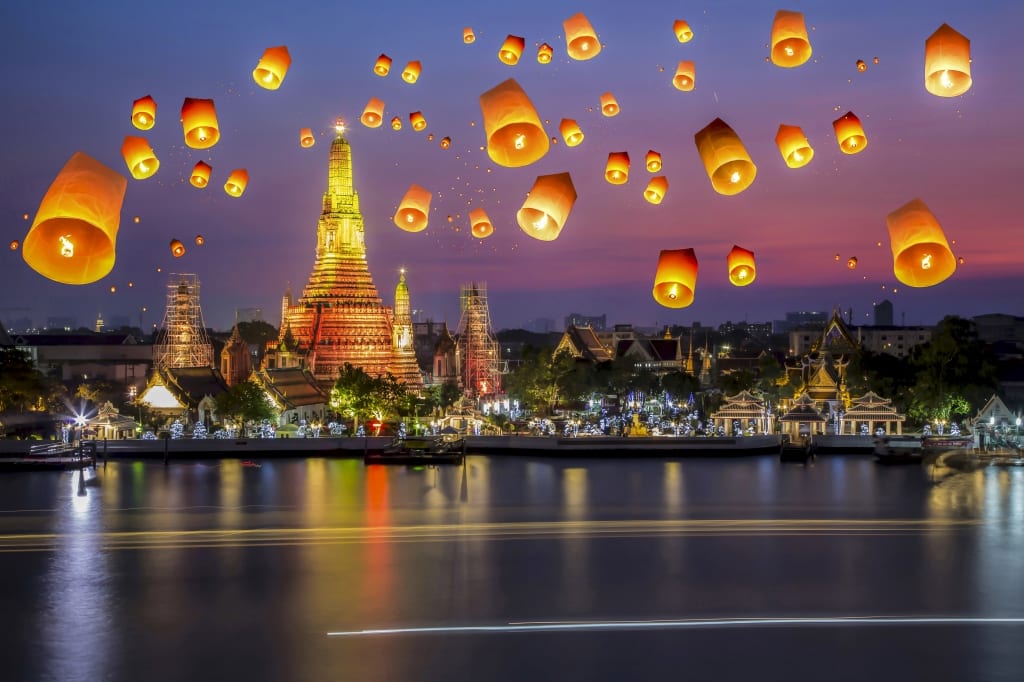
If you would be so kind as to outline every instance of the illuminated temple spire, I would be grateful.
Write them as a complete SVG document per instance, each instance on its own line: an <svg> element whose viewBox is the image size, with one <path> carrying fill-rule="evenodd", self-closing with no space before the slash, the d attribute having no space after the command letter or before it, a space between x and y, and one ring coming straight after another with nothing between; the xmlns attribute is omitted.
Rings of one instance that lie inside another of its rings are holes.
<svg viewBox="0 0 1024 682"><path fill-rule="evenodd" d="M393 354L392 373L411 388L422 388L422 376L416 358L413 340L413 332L409 292L405 277L405 271L403 267L400 271L400 278L395 291L395 296L392 343L393 347Z"/></svg>

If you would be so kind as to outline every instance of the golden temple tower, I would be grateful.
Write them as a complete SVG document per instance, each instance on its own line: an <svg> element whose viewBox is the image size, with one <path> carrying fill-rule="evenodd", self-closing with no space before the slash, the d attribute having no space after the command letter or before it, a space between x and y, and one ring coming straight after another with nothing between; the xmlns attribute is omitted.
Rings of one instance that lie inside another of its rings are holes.
<svg viewBox="0 0 1024 682"><path fill-rule="evenodd" d="M416 357L414 343L409 292L405 277L405 270L403 267L400 271L400 278L395 290L394 317L392 323L392 357L391 372L400 381L404 382L410 390L417 391L423 388L422 376Z"/></svg>

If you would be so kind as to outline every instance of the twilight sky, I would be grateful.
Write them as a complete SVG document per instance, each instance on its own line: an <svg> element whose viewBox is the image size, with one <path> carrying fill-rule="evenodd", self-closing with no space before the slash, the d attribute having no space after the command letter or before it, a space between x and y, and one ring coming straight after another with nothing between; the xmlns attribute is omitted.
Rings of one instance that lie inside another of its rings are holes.
<svg viewBox="0 0 1024 682"><path fill-rule="evenodd" d="M44 192L73 152L83 151L129 177L112 273L93 285L72 286L51 282L29 268L18 251L0 251L0 320L70 314L89 327L98 315L137 317L146 306L145 327L163 318L168 272L198 273L206 323L217 329L230 328L235 308L262 307L274 326L287 282L297 294L309 277L335 116L348 122L371 271L384 301L391 306L399 267L406 266L413 307L427 317L457 325L459 285L486 281L495 329L578 312L641 325L769 321L793 310L853 309L856 322L871 323L870 305L887 297L895 306L897 322L930 324L949 313L969 316L993 311L1022 315L1021 117L1024 4L1016 0L862 0L857 3L744 0L702 2L564 2L552 0L353 3L208 2L5 0L0 7L0 43L5 67L0 205L2 244L23 239ZM949 281L915 290L894 280L885 216L915 197L926 202L965 261ZM512 76L523 86L557 142L542 160L523 168L502 168L487 157L478 95ZM739 134L759 171L751 188L731 198L713 192L692 135L719 116ZM514 215L537 175L570 171L579 197L559 239L540 243L519 230ZM961 98L936 98L923 88L924 42L944 21L971 40L973 87ZM656 304L650 292L660 249L695 248L701 268L693 306L673 311ZM766 62L772 19L778 8L804 12L814 53L806 65L786 70ZM178 113L185 97L215 99L222 137L209 151L185 147ZM390 219L407 187L414 182L434 191L430 225L413 235L397 229ZM580 63L567 57L561 21L583 10L605 46L597 58ZM279 91L262 90L250 75L265 47L287 44L293 63ZM147 136L162 164L152 179L132 180L119 152L127 134ZM802 126L816 154L803 169L787 169L773 142L780 123ZM834 140L832 121L850 109L861 118L869 142L864 153L844 156ZM734 243L756 252L758 280L744 289L728 285L724 259ZM660 151L670 186L661 206L644 202L646 150ZM385 100L385 121L402 116L403 130L365 128L357 119L370 96ZM146 133L130 126L131 101L148 94L157 100L157 125ZM605 159L612 151L628 151L632 162L628 184L613 187L603 177ZM501 64L496 53L508 33L525 37L526 47L518 66ZM480 241L468 234L468 211L484 206L497 230ZM681 93L670 84L677 62L696 62L696 89ZM237 200L220 189L229 170L248 168L249 189ZM557 134L562 117L577 119L586 137L581 146L568 149ZM208 189L189 186L188 171L201 158L215 168ZM598 101L605 91L613 92L623 109L615 118L602 117ZM424 72L414 86L403 82L399 73L409 60L421 60ZM695 38L681 45L671 30L677 18L689 21ZM392 73L383 79L371 70L380 52L393 57ZM305 150L297 142L300 127L313 127L318 143ZM555 48L551 64L538 64L535 47L545 41ZM407 115L419 109L428 121L427 131L413 132ZM175 260L167 246L172 237L184 241L189 252ZM463 27L475 29L476 43L463 44Z"/></svg>

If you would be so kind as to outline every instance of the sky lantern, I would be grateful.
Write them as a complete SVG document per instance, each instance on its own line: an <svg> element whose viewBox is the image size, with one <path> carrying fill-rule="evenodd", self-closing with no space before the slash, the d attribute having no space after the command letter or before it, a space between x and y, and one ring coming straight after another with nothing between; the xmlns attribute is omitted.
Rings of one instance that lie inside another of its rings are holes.
<svg viewBox="0 0 1024 682"><path fill-rule="evenodd" d="M574 60L588 60L597 56L601 50L601 45L592 26L586 17L582 12L574 15L563 22L568 55Z"/></svg>
<svg viewBox="0 0 1024 682"><path fill-rule="evenodd" d="M470 44L476 41L476 37L474 32L471 27L465 27L463 30L463 40L464 44Z"/></svg>
<svg viewBox="0 0 1024 682"><path fill-rule="evenodd" d="M780 10L775 15L772 29L771 40L771 60L775 65L786 68L792 68L804 64L811 56L812 50L808 37L803 14L799 12Z"/></svg>
<svg viewBox="0 0 1024 682"><path fill-rule="evenodd" d="M663 176L656 176L649 181L644 192L644 197L649 203L657 205L661 203L667 191L668 187L667 177Z"/></svg>
<svg viewBox="0 0 1024 682"><path fill-rule="evenodd" d="M176 239L172 239L169 244L170 249L172 254L175 258L179 258L185 254L186 250L184 244L180 240Z"/></svg>
<svg viewBox="0 0 1024 682"><path fill-rule="evenodd" d="M551 241L557 238L565 224L578 197L569 172L538 176L516 216L518 224L527 235L542 241Z"/></svg>
<svg viewBox="0 0 1024 682"><path fill-rule="evenodd" d="M654 282L653 295L656 302L663 306L671 308L683 308L693 304L696 281L698 272L698 262L693 248L673 250L661 250Z"/></svg>
<svg viewBox="0 0 1024 682"><path fill-rule="evenodd" d="M799 168L808 164L813 157L814 152L801 128L797 126L783 125L779 127L775 140L782 157L789 168Z"/></svg>
<svg viewBox="0 0 1024 682"><path fill-rule="evenodd" d="M498 53L498 57L500 61L507 65L512 66L516 65L520 58L525 45L524 38L510 34L506 38Z"/></svg>
<svg viewBox="0 0 1024 682"><path fill-rule="evenodd" d="M22 257L33 270L52 280L67 284L87 284L99 280L111 271L115 262L115 245L127 182L125 177L84 153L76 152L67 162L46 191L22 246Z"/></svg>
<svg viewBox="0 0 1024 682"><path fill-rule="evenodd" d="M867 69L867 65L865 61L859 58L856 62L856 67L858 72L865 72Z"/></svg>
<svg viewBox="0 0 1024 682"><path fill-rule="evenodd" d="M715 191L724 195L736 195L752 185L756 175L756 167L750 158L738 135L721 118L717 118L695 135L695 142L709 178Z"/></svg>
<svg viewBox="0 0 1024 682"><path fill-rule="evenodd" d="M852 255L847 261L847 265L848 269L852 270L857 268L858 262L858 258Z"/></svg>
<svg viewBox="0 0 1024 682"><path fill-rule="evenodd" d="M442 138L439 144L442 150L446 150L450 148L451 143L451 139L448 135Z"/></svg>
<svg viewBox="0 0 1024 682"><path fill-rule="evenodd" d="M650 150L646 153L645 160L645 165L647 170L652 173L659 172L662 168L662 158L660 153L654 150Z"/></svg>
<svg viewBox="0 0 1024 682"><path fill-rule="evenodd" d="M144 130L149 130L155 125L156 106L156 102L149 94L133 101L131 122L137 129Z"/></svg>
<svg viewBox="0 0 1024 682"><path fill-rule="evenodd" d="M122 147L122 155L132 177L139 180L149 178L157 172L160 163L145 137L129 136L125 137Z"/></svg>
<svg viewBox="0 0 1024 682"><path fill-rule="evenodd" d="M427 125L425 118L421 112L418 111L410 113L410 124L414 131L421 131L425 129Z"/></svg>
<svg viewBox="0 0 1024 682"><path fill-rule="evenodd" d="M384 109L385 105L383 101L375 97L371 97L367 103L359 120L367 127L372 128L377 128L381 126L383 119Z"/></svg>
<svg viewBox="0 0 1024 682"><path fill-rule="evenodd" d="M416 60L408 62L402 73L402 78L406 83L413 84L417 82L421 74L422 67L421 66L421 62Z"/></svg>
<svg viewBox="0 0 1024 682"><path fill-rule="evenodd" d="M315 138L312 132L311 128L302 128L300 131L300 146L304 148L312 147L315 143Z"/></svg>
<svg viewBox="0 0 1024 682"><path fill-rule="evenodd" d="M867 145L866 135L858 117L850 111L833 122L836 139L842 152L848 154L855 154L861 152Z"/></svg>
<svg viewBox="0 0 1024 682"><path fill-rule="evenodd" d="M492 161L504 167L519 167L528 165L542 158L548 151L550 142L532 102L518 83L513 79L508 79L484 93L479 97L487 143L487 152Z"/></svg>
<svg viewBox="0 0 1024 682"><path fill-rule="evenodd" d="M205 243L205 239L203 235L200 234L195 236L194 243L198 246L203 246Z"/></svg>
<svg viewBox="0 0 1024 682"><path fill-rule="evenodd" d="M291 62L290 54L286 46L268 47L264 52L253 72L253 79L260 86L269 90L275 90L280 87L285 77Z"/></svg>
<svg viewBox="0 0 1024 682"><path fill-rule="evenodd" d="M248 172L244 169L235 169L230 174L227 181L225 182L224 189L227 194L233 197L241 197L245 190L248 182Z"/></svg>
<svg viewBox="0 0 1024 682"><path fill-rule="evenodd" d="M397 131L401 130L402 126L402 122L400 117L396 116L391 119L391 126L393 130Z"/></svg>
<svg viewBox="0 0 1024 682"><path fill-rule="evenodd" d="M186 98L183 103L181 113L181 119L186 146L196 149L205 149L213 146L219 141L220 133L213 99L206 99Z"/></svg>
<svg viewBox="0 0 1024 682"><path fill-rule="evenodd" d="M538 48L537 61L542 64L547 64L552 61L553 49L549 44L543 43Z"/></svg>
<svg viewBox="0 0 1024 682"><path fill-rule="evenodd" d="M15 251L19 248L19 244L20 245L18 240L13 240L9 243L9 247L11 251Z"/></svg>
<svg viewBox="0 0 1024 682"><path fill-rule="evenodd" d="M491 235L494 230L493 226L486 212L483 208L475 208L469 212L469 218L471 226L471 232L474 237L482 239Z"/></svg>
<svg viewBox="0 0 1024 682"><path fill-rule="evenodd" d="M894 272L897 279L904 284L913 287L926 287L935 285L945 280L955 272L956 262L940 224L921 199L914 199L886 217L894 263Z"/></svg>
<svg viewBox="0 0 1024 682"><path fill-rule="evenodd" d="M972 84L971 71L970 40L944 22L926 41L925 60L925 87L929 93L942 97L956 97L968 91Z"/></svg>
<svg viewBox="0 0 1024 682"><path fill-rule="evenodd" d="M606 92L600 96L600 102L602 114L607 117L612 117L617 115L620 111L619 103L611 92Z"/></svg>
<svg viewBox="0 0 1024 682"><path fill-rule="evenodd" d="M205 188L208 184L210 175L212 170L211 166L203 161L198 161L193 168L190 178L190 184L198 188Z"/></svg>
<svg viewBox="0 0 1024 682"><path fill-rule="evenodd" d="M139 224L141 220L140 216L136 215L137 216L133 216L133 223L138 224Z"/></svg>
<svg viewBox="0 0 1024 682"><path fill-rule="evenodd" d="M730 283L736 286L746 286L752 283L756 277L756 267L754 253L735 244L730 251L727 258L728 276Z"/></svg>
<svg viewBox="0 0 1024 682"><path fill-rule="evenodd" d="M584 140L584 135L577 122L573 119L566 119L562 118L559 127L560 133L567 146L572 147L578 146Z"/></svg>
<svg viewBox="0 0 1024 682"><path fill-rule="evenodd" d="M693 61L684 60L679 62L677 69L673 78L673 84L678 90L686 92L693 90L695 85L695 65Z"/></svg>
<svg viewBox="0 0 1024 682"><path fill-rule="evenodd" d="M400 228L408 232L419 232L427 228L432 192L416 184L412 184L404 196L394 217L394 223Z"/></svg>
<svg viewBox="0 0 1024 682"><path fill-rule="evenodd" d="M605 175L605 180L611 184L625 184L628 180L628 176L630 161L627 151L609 153L606 164Z"/></svg>
<svg viewBox="0 0 1024 682"><path fill-rule="evenodd" d="M693 37L693 33L687 21L680 19L676 19L673 25L673 32L680 43L688 43Z"/></svg>
<svg viewBox="0 0 1024 682"><path fill-rule="evenodd" d="M381 77L386 77L390 72L392 60L388 55L382 53L375 62L373 69L375 74Z"/></svg>

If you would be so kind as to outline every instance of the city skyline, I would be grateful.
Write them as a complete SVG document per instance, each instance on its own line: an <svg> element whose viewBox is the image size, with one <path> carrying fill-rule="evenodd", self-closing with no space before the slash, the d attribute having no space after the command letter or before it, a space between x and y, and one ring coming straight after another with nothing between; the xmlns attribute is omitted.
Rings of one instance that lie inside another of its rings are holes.
<svg viewBox="0 0 1024 682"><path fill-rule="evenodd" d="M346 120L366 229L369 267L388 306L401 267L406 267L413 308L454 328L459 319L458 287L473 281L487 282L495 328L510 328L575 312L644 326L774 320L793 310L854 309L856 323L871 322L871 305L887 297L906 324L933 324L946 314L1024 313L1018 298L1020 236L1014 209L1015 148L999 141L1023 103L1010 56L1020 53L1010 28L1024 19L1024 9L1008 1L983 8L921 1L893 7L878 1L843 7L813 2L788 2L784 8L804 12L815 55L795 70L764 63L775 7L753 2L720 3L693 9L655 1L637 9L603 4L528 2L486 9L465 1L432 8L397 1L401 21L358 6L283 13L271 3L208 6L186 1L170 10L124 3L65 8L58 14L23 2L2 9L9 61L23 63L9 78L10 103L0 114L7 131L2 200L6 241L23 240L43 193L70 155L82 150L127 176L119 151L124 135L147 135L162 164L150 180L128 180L114 271L93 285L54 284L31 270L15 250L0 265L0 319L73 315L90 328L97 315L160 321L168 273L197 273L203 285L201 305L210 328L229 328L236 308L260 307L273 325L286 286L299 287L309 274L334 118ZM914 290L895 282L884 217L917 196L929 204L964 263L950 279L935 287ZM522 168L502 168L487 158L478 95L511 76L527 91L555 142L542 160ZM759 171L752 187L730 198L713 192L693 142L693 134L718 116L737 130ZM515 223L515 213L537 174L571 172L579 197L560 237L551 243L531 239ZM923 86L924 39L945 22L971 39L973 88L959 98L928 95ZM701 265L695 303L679 311L661 308L650 295L659 250L695 247ZM185 148L177 113L185 96L215 99L223 139L209 151ZM423 233L402 233L391 221L399 201L412 182L434 192L429 226ZM572 61L565 55L562 20L585 11L605 47L592 61ZM787 169L773 143L779 123L802 126L816 152L806 169ZM293 62L279 91L261 90L250 74L265 47L287 44ZM850 110L863 120L869 148L851 157L838 152L830 122ZM756 252L759 275L750 287L732 288L725 277L725 255L734 243ZM648 148L661 152L670 187L662 205L648 205L641 196L649 175L641 163ZM129 125L131 102L149 93L157 100L157 126L143 134ZM632 157L629 183L613 187L602 179L606 154L623 149ZM512 68L497 61L497 50L508 33L526 38L522 61ZM697 65L696 89L683 93L670 86L675 64L686 58ZM469 237L468 211L485 207L497 229L484 241ZM385 126L371 130L357 121L370 96L385 100ZM219 189L228 170L247 167L250 187L236 200ZM581 146L567 149L557 132L560 118L576 118L587 136ZM215 174L205 191L188 186L188 171L199 158L211 162ZM623 108L614 119L600 116L598 97L613 91ZM688 19L694 39L681 45L670 30L674 19ZM412 59L424 64L417 84L402 83L400 71ZM380 79L371 68L381 52L393 58L391 75ZM552 64L538 64L535 47L545 41L555 49ZM416 110L428 117L427 130L412 132L406 116ZM300 128L312 127L317 143L307 150L297 142ZM188 245L185 257L173 259L166 244L175 237ZM474 27L476 42L463 44L463 27ZM394 115L406 122L397 133L386 124Z"/></svg>

